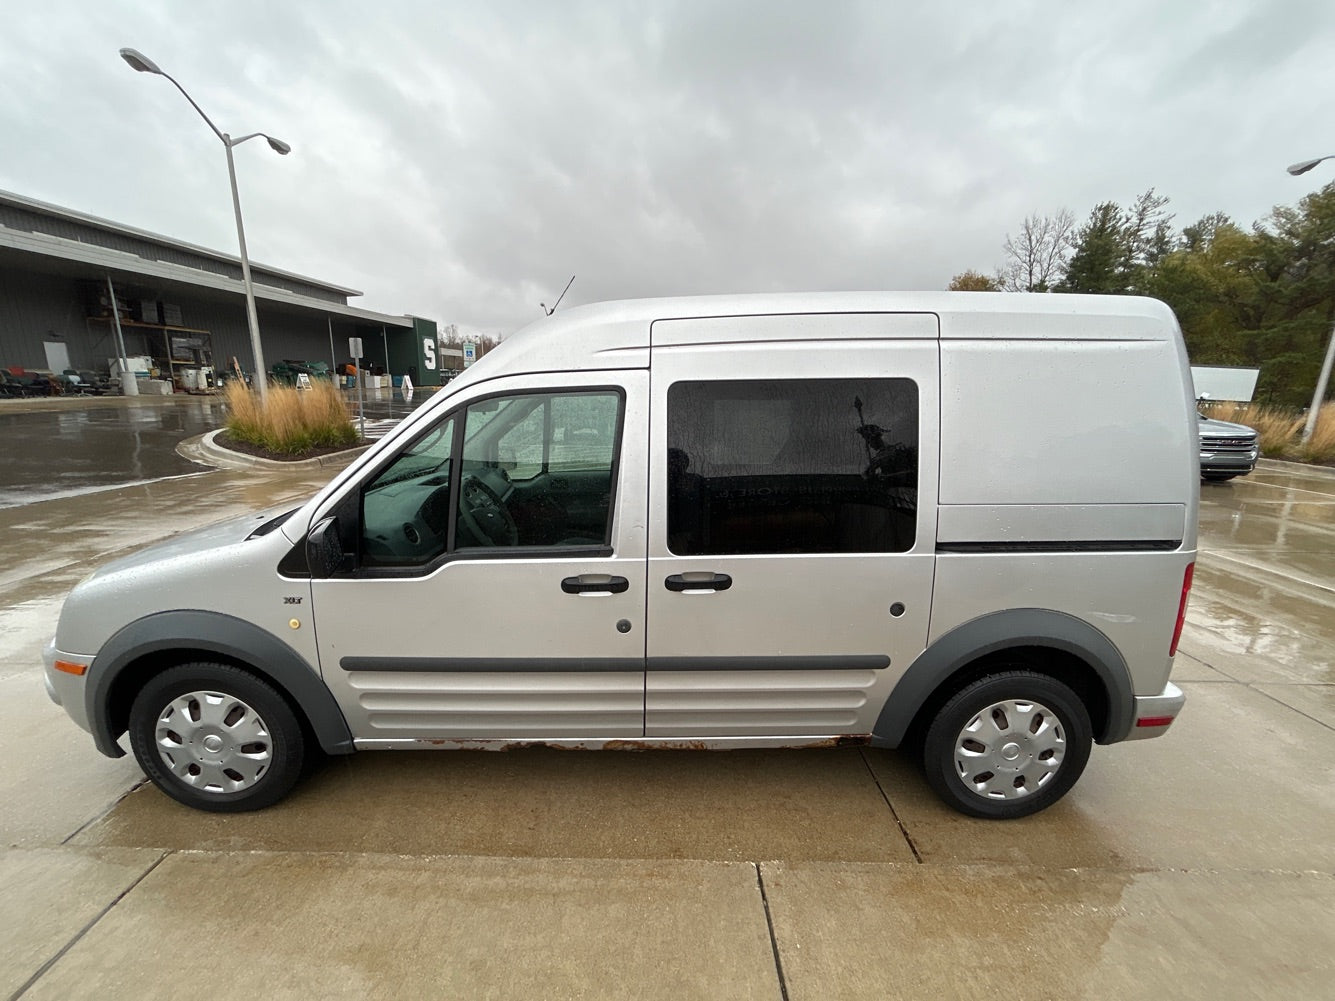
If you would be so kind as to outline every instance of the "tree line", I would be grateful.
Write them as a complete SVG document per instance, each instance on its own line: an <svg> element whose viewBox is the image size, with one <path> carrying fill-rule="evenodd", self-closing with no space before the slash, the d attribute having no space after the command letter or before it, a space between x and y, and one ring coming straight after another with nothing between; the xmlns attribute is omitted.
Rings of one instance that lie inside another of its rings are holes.
<svg viewBox="0 0 1335 1001"><path fill-rule="evenodd" d="M951 290L1150 295L1167 303L1178 316L1192 364L1260 368L1256 398L1263 403L1300 409L1310 402L1335 314L1335 181L1301 199L1296 207L1279 206L1246 229L1219 211L1177 229L1168 208L1169 199L1150 189L1126 206L1110 201L1096 205L1081 225L1066 208L1052 215L1030 215L1003 244L1004 262L992 276L969 270L952 278Z"/></svg>

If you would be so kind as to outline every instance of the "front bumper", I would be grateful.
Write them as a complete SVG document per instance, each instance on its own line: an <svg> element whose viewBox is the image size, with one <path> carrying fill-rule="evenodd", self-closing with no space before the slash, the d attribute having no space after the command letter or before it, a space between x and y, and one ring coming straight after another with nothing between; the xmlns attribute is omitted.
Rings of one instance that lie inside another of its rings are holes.
<svg viewBox="0 0 1335 1001"><path fill-rule="evenodd" d="M93 657L68 654L56 649L54 637L43 649L44 681L47 694L55 704L63 708L73 721L84 730L91 733L91 726L88 718L85 697L85 675L77 675L56 669L55 662L59 660L66 663L91 664Z"/></svg>
<svg viewBox="0 0 1335 1001"><path fill-rule="evenodd" d="M1146 739L1163 735L1181 711L1185 702L1185 694L1175 685L1169 682L1160 694L1152 696L1134 696L1133 725L1125 740Z"/></svg>
<svg viewBox="0 0 1335 1001"><path fill-rule="evenodd" d="M1249 473L1253 470L1259 457L1259 451L1255 446L1248 450L1232 450L1216 451L1202 446L1199 457L1201 472Z"/></svg>

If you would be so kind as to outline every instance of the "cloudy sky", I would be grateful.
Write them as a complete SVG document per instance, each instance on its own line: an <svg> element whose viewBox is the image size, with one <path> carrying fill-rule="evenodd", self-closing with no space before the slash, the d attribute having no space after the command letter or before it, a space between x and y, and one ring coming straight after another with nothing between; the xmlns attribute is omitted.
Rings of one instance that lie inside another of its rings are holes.
<svg viewBox="0 0 1335 1001"><path fill-rule="evenodd" d="M235 236L223 148L168 80L131 71L116 50L134 46L174 76L226 133L269 132L293 145L281 158L257 140L236 150L250 252L254 260L364 290L358 305L501 335L530 322L576 273L566 304L649 295L804 289L939 289L966 267L991 273L1002 260L1001 244L1029 213L1069 208L1081 219L1101 199L1126 203L1151 185L1170 197L1178 226L1220 209L1245 224L1335 178L1335 161L1295 180L1286 164L1335 151L1335 5L1326 0L1080 3L755 2L505 2L298 0L53 0L8 4L0 44L0 188L234 254Z"/></svg>

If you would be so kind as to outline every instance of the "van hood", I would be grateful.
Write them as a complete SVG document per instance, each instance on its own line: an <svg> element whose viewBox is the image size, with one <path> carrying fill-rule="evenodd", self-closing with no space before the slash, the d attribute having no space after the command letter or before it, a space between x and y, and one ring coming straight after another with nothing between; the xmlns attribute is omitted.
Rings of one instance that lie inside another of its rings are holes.
<svg viewBox="0 0 1335 1001"><path fill-rule="evenodd" d="M282 507L266 512L235 518L174 537L136 553L107 563L74 587L63 604L55 641L59 650L78 655L95 655L114 633L136 620L160 612L187 609L201 609L261 624L280 637L290 615L283 608L283 596L308 594L309 583L283 580L277 566L292 544L276 527L275 518L284 514Z"/></svg>
<svg viewBox="0 0 1335 1001"><path fill-rule="evenodd" d="M181 556L199 555L204 552L244 541L259 529L267 527L278 518L293 513L289 507L282 507L242 516L174 536L124 557L113 560L103 565L86 579L91 581L149 564L162 562Z"/></svg>

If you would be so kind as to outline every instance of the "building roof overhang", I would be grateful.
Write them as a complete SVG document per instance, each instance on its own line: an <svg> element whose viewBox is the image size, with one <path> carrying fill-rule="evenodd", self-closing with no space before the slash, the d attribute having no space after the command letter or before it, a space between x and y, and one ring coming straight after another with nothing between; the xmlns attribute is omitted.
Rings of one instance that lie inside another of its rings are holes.
<svg viewBox="0 0 1335 1001"><path fill-rule="evenodd" d="M236 256L56 205L0 189L0 204L7 204L27 211L103 231L133 238L239 267L240 259ZM266 265L250 260L252 272L261 272L303 283L340 295L345 298L363 295L360 291Z"/></svg>
<svg viewBox="0 0 1335 1001"><path fill-rule="evenodd" d="M233 302L245 296L243 282L216 273L162 261L150 261L142 256L55 236L0 227L0 265L83 280L104 282L109 274L114 283L152 290L152 297L169 301L173 292L219 302ZM375 325L411 327L411 317L388 314L302 295L263 284L263 272L255 274L254 291L257 301L279 311L289 313L317 313ZM333 289L323 283L312 283Z"/></svg>

